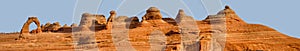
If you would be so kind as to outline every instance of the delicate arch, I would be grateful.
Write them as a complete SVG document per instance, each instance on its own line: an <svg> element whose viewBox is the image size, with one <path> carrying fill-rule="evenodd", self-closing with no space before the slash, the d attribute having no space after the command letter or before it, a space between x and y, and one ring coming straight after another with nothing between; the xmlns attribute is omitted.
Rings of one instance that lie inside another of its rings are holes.
<svg viewBox="0 0 300 51"><path fill-rule="evenodd" d="M41 28L40 23L37 17L29 17L28 19L24 24L21 30L21 34L28 34L30 32L29 27L32 22L34 22L36 24L37 28L38 29L33 30L33 33L41 33L42 32Z"/></svg>

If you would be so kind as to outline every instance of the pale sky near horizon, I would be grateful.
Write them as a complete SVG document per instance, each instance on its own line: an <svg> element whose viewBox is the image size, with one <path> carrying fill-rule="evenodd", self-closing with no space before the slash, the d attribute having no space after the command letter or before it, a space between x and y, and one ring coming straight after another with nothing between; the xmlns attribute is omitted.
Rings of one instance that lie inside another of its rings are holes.
<svg viewBox="0 0 300 51"><path fill-rule="evenodd" d="M70 25L70 24L74 23L72 19L75 6L76 6L76 0L1 0L0 3L0 24L1 22L0 28L0 32L18 32L20 31L22 26L29 16L37 16L42 24L49 22L53 23L54 22L60 22L61 25L66 24ZM297 5L300 5L300 0L223 0L223 2L227 5L231 6L242 19L249 23L262 24L278 30L278 31L291 36L300 38L300 31L298 31L300 24L297 22L300 22L299 17L300 7ZM206 17L208 13L205 10L200 0L186 0L184 1L187 5L187 6L191 7L190 10L192 10L192 15L198 20L202 20ZM104 14L107 18L109 15L108 11L112 10L116 10L118 8L115 6L119 6L121 2L121 0L103 0L103 4L99 6L99 14ZM140 3L136 2L139 4L143 4L144 3ZM32 29L35 26L31 26ZM177 11L179 10L175 10L173 11Z"/></svg>

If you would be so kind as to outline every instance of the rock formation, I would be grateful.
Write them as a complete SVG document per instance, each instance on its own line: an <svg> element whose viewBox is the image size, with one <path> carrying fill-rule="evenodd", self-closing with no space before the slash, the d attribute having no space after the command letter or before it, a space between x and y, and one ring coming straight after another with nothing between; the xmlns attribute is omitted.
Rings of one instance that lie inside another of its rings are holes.
<svg viewBox="0 0 300 51"><path fill-rule="evenodd" d="M59 22L57 22L53 23L50 27L51 27L53 31L57 31L61 26Z"/></svg>
<svg viewBox="0 0 300 51"><path fill-rule="evenodd" d="M140 23L138 17L131 17L125 20L127 23L127 27L131 28L129 29L136 28L140 25Z"/></svg>
<svg viewBox="0 0 300 51"><path fill-rule="evenodd" d="M49 22L48 21L45 25L41 25L42 30L45 30L47 28L45 27L50 27L51 23Z"/></svg>
<svg viewBox="0 0 300 51"><path fill-rule="evenodd" d="M106 24L106 20L104 15L92 14L86 13L85 12L82 16L78 29L75 30L78 31L94 31L100 29L104 29Z"/></svg>
<svg viewBox="0 0 300 51"><path fill-rule="evenodd" d="M145 12L147 13L143 16L143 20L158 20L162 19L162 16L159 9L155 7L151 7Z"/></svg>
<svg viewBox="0 0 300 51"><path fill-rule="evenodd" d="M96 18L95 22L99 25L105 25L107 23L106 20L105 16L103 15L94 15Z"/></svg>
<svg viewBox="0 0 300 51"><path fill-rule="evenodd" d="M166 22L175 26L177 26L177 23L175 19L171 18L162 18L162 20L164 20Z"/></svg>
<svg viewBox="0 0 300 51"><path fill-rule="evenodd" d="M126 20L129 19L127 16L119 16L114 19L114 23L119 23L120 21L120 24L124 24L122 23L126 24Z"/></svg>
<svg viewBox="0 0 300 51"><path fill-rule="evenodd" d="M96 23L92 23L92 25L90 29L93 29L91 30L96 31L106 29L106 22L107 24L106 19L104 15L95 15L96 19L96 20L93 21Z"/></svg>
<svg viewBox="0 0 300 51"><path fill-rule="evenodd" d="M180 9L178 12L178 13L175 19L177 23L178 22L179 23L183 21L195 21L195 19L193 19L193 17L186 15L183 9Z"/></svg>
<svg viewBox="0 0 300 51"><path fill-rule="evenodd" d="M28 19L24 24L21 30L21 34L28 34L30 30L29 29L30 24L33 22L35 23L37 27L35 31L33 32L36 33L41 33L42 32L41 28L40 23L37 17L29 17Z"/></svg>
<svg viewBox="0 0 300 51"><path fill-rule="evenodd" d="M124 50L122 49L116 49L115 41L118 45L124 43L117 43L123 41L128 41L131 45L126 44L125 47L132 46L137 51L154 50L177 51L184 50L189 51L193 50L208 51L300 51L300 39L291 37L281 33L276 30L260 24L249 24L241 19L229 6L226 6L225 9L221 10L218 14L214 15L209 15L206 19L202 20L194 20L193 17L186 15L183 10L179 10L176 18L162 18L161 14L160 14L158 9L154 7L149 8L143 19L141 23L137 17L117 16L115 11L111 11L110 18L105 22L105 15L100 15L90 14L86 13L82 15L82 19L80 25L72 24L71 27L64 25L63 27L57 26L60 23L55 23L51 24L50 22L43 25L39 29L40 25L37 29L31 31L31 33L37 33L42 32L38 30L52 30L50 31L54 33L50 33L39 34L32 36L28 36L30 38L23 40L17 41L13 38L18 37L13 34L0 34L0 45L1 43L0 49L4 51L33 51L60 50L73 51L76 43L74 43L74 34L72 34L72 29L83 31L92 31L99 28L102 31L95 31L93 34L95 41L90 43L96 44L100 51L111 51ZM28 27L30 23L35 22L38 26L39 24L38 19L34 17L30 17L23 27L20 33L29 32ZM53 27L59 27L58 32L53 32ZM101 25L102 26L106 26L107 29L102 29ZM29 42L39 43L37 44L27 43ZM19 44L28 44L26 45L19 46ZM222 34L224 35L216 36L218 34ZM223 39L219 39L219 37L224 37ZM120 31L113 31L115 30L122 30ZM27 36L20 36L26 38ZM117 39L111 39L115 37ZM83 39L82 42L86 42ZM158 46L152 46L156 44ZM154 49L150 47L156 47ZM62 32L64 34L59 34ZM81 34L77 36L82 36ZM112 35L117 35L117 37ZM155 38L157 39L150 39ZM222 50L215 50L220 49ZM51 42L51 44L48 43Z"/></svg>
<svg viewBox="0 0 300 51"><path fill-rule="evenodd" d="M110 15L107 21L108 22L112 22L113 20L116 16L116 11L112 10L111 12L110 10Z"/></svg>
<svg viewBox="0 0 300 51"><path fill-rule="evenodd" d="M246 24L246 22L245 22L240 18L239 17L235 12L235 11L230 8L229 6L225 6L225 9L221 11L215 15L210 15L203 21L205 21L209 22L213 24L221 23L222 22L226 22L226 24ZM212 22L209 21L214 21Z"/></svg>
<svg viewBox="0 0 300 51"><path fill-rule="evenodd" d="M54 32L58 31L59 28L61 28L61 26L59 22L52 23L52 24L49 22L44 25L40 27L42 27L42 31L45 32Z"/></svg>
<svg viewBox="0 0 300 51"><path fill-rule="evenodd" d="M112 27L112 23L114 20L117 14L116 11L112 10L111 12L110 10L110 15L107 21L106 25L106 29L111 29Z"/></svg>
<svg viewBox="0 0 300 51"><path fill-rule="evenodd" d="M78 27L78 25L74 23L70 26L73 27Z"/></svg>
<svg viewBox="0 0 300 51"><path fill-rule="evenodd" d="M212 35L210 34L203 34L199 37L201 37L200 42L201 49L200 47L201 51L210 51L211 49L211 45L212 41L211 43L212 37Z"/></svg>
<svg viewBox="0 0 300 51"><path fill-rule="evenodd" d="M95 18L94 16L93 18L93 15L89 13L85 13L83 14L82 15L81 20L79 26L82 27L80 26L85 26L90 27L92 25L93 21Z"/></svg>
<svg viewBox="0 0 300 51"><path fill-rule="evenodd" d="M59 28L56 32L68 33L72 32L72 28L73 28L75 27L71 27L66 24L64 26Z"/></svg>
<svg viewBox="0 0 300 51"><path fill-rule="evenodd" d="M70 27L66 24L64 24L63 27Z"/></svg>
<svg viewBox="0 0 300 51"><path fill-rule="evenodd" d="M199 41L201 41L203 45L200 46L205 46L206 47L200 49L212 50L212 48L204 48L207 47L211 47L208 45L204 45L207 44L212 43L212 38L208 38L212 35L215 35L211 33L217 32L219 32L212 29L216 29L210 25L216 25L225 23L226 24L222 25L226 27L224 32L226 32L226 42L217 42L220 43L224 43L226 44L221 46L225 46L224 51L298 51L300 47L299 41L300 39L294 38L283 34L269 27L263 25L257 24L249 24L243 21L229 6L226 6L224 10L220 11L217 15L212 15L208 16L205 20L199 21L197 21L198 24L200 29L201 29L202 34L201 34L204 38ZM204 23L207 22L209 23ZM204 37L206 36L207 38Z"/></svg>
<svg viewBox="0 0 300 51"><path fill-rule="evenodd" d="M162 21L162 16L159 9L155 7L150 7L146 12L146 14L142 17L142 21L141 26L148 27L150 26L151 28L151 26L156 27L157 26L169 24L163 20Z"/></svg>
<svg viewBox="0 0 300 51"><path fill-rule="evenodd" d="M198 28L198 24L197 26L196 20L193 19L193 17L189 16L186 15L184 11L185 10L180 9L178 12L178 13L175 20L176 20L177 23L180 30L180 32L182 39L181 38L182 42L182 47L180 47L184 50L191 51L198 51L200 47L199 44L199 35L200 31L199 33L200 30Z"/></svg>

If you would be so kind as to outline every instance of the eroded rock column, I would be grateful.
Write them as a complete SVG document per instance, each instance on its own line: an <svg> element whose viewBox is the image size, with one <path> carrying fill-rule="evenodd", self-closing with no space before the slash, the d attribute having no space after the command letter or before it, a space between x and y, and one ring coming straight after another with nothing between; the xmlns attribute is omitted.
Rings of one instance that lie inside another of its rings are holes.
<svg viewBox="0 0 300 51"><path fill-rule="evenodd" d="M181 36L181 50L184 51L200 51L200 43L199 45L200 36L199 38L200 30L199 31L198 26L196 22L193 18L193 17L185 15L184 11L181 9L180 9L176 18L176 21L179 27Z"/></svg>
<svg viewBox="0 0 300 51"><path fill-rule="evenodd" d="M115 12L117 11L112 10L111 12L110 10L110 15L107 21L106 25L106 29L112 29L112 22L113 22L115 18L117 13Z"/></svg>

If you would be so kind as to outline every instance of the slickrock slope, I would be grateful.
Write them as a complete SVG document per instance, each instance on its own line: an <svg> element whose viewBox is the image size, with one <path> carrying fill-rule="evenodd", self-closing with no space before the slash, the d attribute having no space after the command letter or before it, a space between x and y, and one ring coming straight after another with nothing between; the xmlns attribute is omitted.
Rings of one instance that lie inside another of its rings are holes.
<svg viewBox="0 0 300 51"><path fill-rule="evenodd" d="M227 33L226 37L227 37L226 43L226 47L225 49L229 51L234 50L242 51L245 50L256 50L273 51L299 51L300 49L300 39L294 38L281 33L273 29L263 25L257 24L244 24L244 21L239 18L232 9L231 9L227 6L225 10L223 10L223 15L225 12L226 22L227 26L226 24Z"/></svg>
<svg viewBox="0 0 300 51"><path fill-rule="evenodd" d="M117 12L111 10L110 14L109 19L105 21L105 15L83 14L82 18L80 25L74 24L70 26L65 25L54 32L55 31L47 32L46 31L52 30L51 25L55 26L49 23L41 26L44 33L30 34L24 39L18 39L20 38L18 33L10 34L0 34L0 51L47 51L52 50L67 51L73 51L79 48L75 48L75 45L78 45L74 39L75 35L71 33L73 28L73 33L79 31L86 31L95 32L95 42L89 42L92 43L97 43L97 48L101 51L116 51L118 47L115 45L122 45L122 43L118 44L118 42L124 42L128 41L134 49L134 50L139 51L179 51L183 49L182 45L184 42L187 46L186 48L195 50L200 51L206 51L215 50L215 48L211 48L212 46L213 35L220 33L225 33L223 40L227 40L223 44L222 41L217 41L221 46L224 51L300 51L300 39L291 37L281 33L273 29L263 25L259 24L250 24L244 21L228 6L226 6L225 9L221 10L218 14L214 15L209 15L206 19L202 20L194 20L192 16L185 15L183 10L179 10L176 18L164 18L162 17L158 8L152 7L148 9L141 22L140 23L138 17L117 16ZM189 37L193 39L190 41L180 42L184 39L181 38L183 34L193 34ZM123 41L115 41L114 37L115 38L119 36L124 37L124 36L129 38L116 38ZM91 19L95 17L97 19ZM132 49L131 47L126 49ZM60 25L56 23L56 25Z"/></svg>
<svg viewBox="0 0 300 51"><path fill-rule="evenodd" d="M216 21L215 20L219 20L226 19L226 41L226 45L225 50L228 51L250 51L254 50L273 51L299 51L300 49L300 39L294 38L281 33L273 29L263 25L259 24L249 24L245 22L235 14L235 12L227 6L226 7L226 8L218 13L217 15L207 16L209 17L202 21L198 21L199 26L203 34L212 32L211 31L206 29L207 28L202 28L200 27L204 27L200 25L213 24L219 24L217 23L216 22L220 22L221 21ZM215 22L209 22L214 19ZM222 17L223 16L225 17Z"/></svg>

